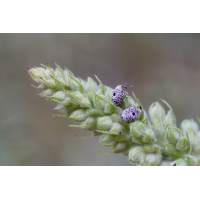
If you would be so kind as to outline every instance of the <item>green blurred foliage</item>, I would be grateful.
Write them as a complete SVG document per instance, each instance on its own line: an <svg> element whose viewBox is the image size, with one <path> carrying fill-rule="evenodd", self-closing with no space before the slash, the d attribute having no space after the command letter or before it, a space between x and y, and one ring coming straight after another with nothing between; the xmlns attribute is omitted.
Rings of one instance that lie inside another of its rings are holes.
<svg viewBox="0 0 200 200"><path fill-rule="evenodd" d="M27 79L27 68L33 65L38 67L40 62L44 64L48 63L53 66L52 61L56 61L60 66L69 68L75 75L85 79L89 76L95 79L94 74L98 76L103 83L113 88L120 84L128 83L134 87L127 89L130 95L132 90L140 100L147 111L151 103L157 101L161 98L167 101L173 108L177 118L178 126L183 119L195 119L196 115L200 115L200 97L199 93L200 79L200 34L0 34L0 58L1 62L0 87L0 165L129 165L127 156L122 154L108 155L101 154L94 149L96 148L106 152L112 149L101 146L98 141L100 137L84 139L77 139L75 135L85 135L89 132L74 128L70 128L67 126L74 123L68 118L51 117L56 113L53 109L56 105L44 99L35 94L39 93L27 83L32 82Z"/></svg>

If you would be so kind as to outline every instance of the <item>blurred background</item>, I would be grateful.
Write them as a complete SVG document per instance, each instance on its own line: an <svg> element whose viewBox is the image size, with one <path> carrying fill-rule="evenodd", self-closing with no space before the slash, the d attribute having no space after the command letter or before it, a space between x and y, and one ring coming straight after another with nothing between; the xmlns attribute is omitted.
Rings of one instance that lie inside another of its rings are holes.
<svg viewBox="0 0 200 200"><path fill-rule="evenodd" d="M122 154L106 155L98 153L94 148L104 151L111 151L110 147L104 147L99 144L99 137L80 139L76 138L75 135L86 135L90 133L77 128L69 128L68 125L75 123L67 118L51 117L56 113L53 109L56 104L49 102L37 95L39 92L29 85L28 82L35 83L27 79L27 68L33 66L39 66L39 63L48 63L54 68L53 61L57 62L62 67L66 67L72 71L75 75L85 79L89 76L95 79L94 74L98 76L103 83L113 88L120 84L127 83L134 86L128 89L129 95L133 90L143 105L144 109L148 110L149 106L154 102L162 98L168 102L173 108L177 118L178 127L183 119L196 119L196 115L200 115L200 97L199 93L200 79L200 34L0 34L0 59L1 63L0 72L0 165L84 165L88 166L93 165L130 165L126 156Z"/></svg>

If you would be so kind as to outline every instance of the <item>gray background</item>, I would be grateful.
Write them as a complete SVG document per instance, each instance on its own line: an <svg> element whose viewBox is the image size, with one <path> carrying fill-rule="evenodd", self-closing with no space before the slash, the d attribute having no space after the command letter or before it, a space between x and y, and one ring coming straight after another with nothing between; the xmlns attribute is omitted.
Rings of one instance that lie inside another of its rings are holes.
<svg viewBox="0 0 200 200"><path fill-rule="evenodd" d="M69 68L75 75L85 79L89 76L94 78L94 73L101 79L103 83L113 88L120 84L128 83L134 87L128 89L128 92L134 91L147 111L151 104L163 97L172 107L177 117L177 123L179 127L182 120L191 118L195 119L196 115L200 115L200 97L199 93L200 79L200 34L0 34L0 118L0 165L129 165L126 155L121 154L109 155L104 155L97 152L94 148L106 151L111 151L110 147L103 147L98 143L99 138L77 139L75 135L86 135L90 133L77 128L69 128L68 125L75 123L67 118L51 117L56 113L53 109L56 104L49 102L37 95L39 92L29 85L28 82L35 83L26 79L28 66L39 66L40 62L44 64L48 63L52 66L54 66L52 62L56 61L60 66Z"/></svg>

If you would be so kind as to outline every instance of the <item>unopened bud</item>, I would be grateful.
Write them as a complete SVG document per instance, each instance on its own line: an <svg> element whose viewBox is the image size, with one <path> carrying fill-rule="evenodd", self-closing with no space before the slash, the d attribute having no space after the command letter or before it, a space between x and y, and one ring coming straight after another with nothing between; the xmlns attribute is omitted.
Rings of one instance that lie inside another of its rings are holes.
<svg viewBox="0 0 200 200"><path fill-rule="evenodd" d="M149 111L150 120L153 122L157 121L155 120L159 120L163 121L165 115L165 111L163 107L157 102L154 103L150 106Z"/></svg>
<svg viewBox="0 0 200 200"><path fill-rule="evenodd" d="M121 134L123 134L125 132L124 125L123 127L120 123L116 122L115 123L114 122L110 131L110 133L114 134L118 134L116 135Z"/></svg>
<svg viewBox="0 0 200 200"><path fill-rule="evenodd" d="M176 125L170 124L172 125L168 125L166 128L165 136L166 136L167 141L171 144L176 145L177 142L180 136L181 137L183 135L182 131L175 126Z"/></svg>
<svg viewBox="0 0 200 200"><path fill-rule="evenodd" d="M45 79L46 81L47 77L47 76L45 72L45 69L41 67L36 67L38 68L34 67L31 67L28 71L29 75L31 76L34 81L43 83L42 79Z"/></svg>
<svg viewBox="0 0 200 200"><path fill-rule="evenodd" d="M71 90L76 91L81 91L80 81L76 78L69 75L68 78L68 83Z"/></svg>
<svg viewBox="0 0 200 200"><path fill-rule="evenodd" d="M72 103L70 97L66 97L62 102L62 104L68 106L72 105Z"/></svg>
<svg viewBox="0 0 200 200"><path fill-rule="evenodd" d="M91 92L95 93L97 89L97 83L91 78L89 76L86 82L86 86L87 92Z"/></svg>
<svg viewBox="0 0 200 200"><path fill-rule="evenodd" d="M125 104L127 107L131 107L135 106L135 108L137 104L136 103L131 97L126 97L125 100Z"/></svg>
<svg viewBox="0 0 200 200"><path fill-rule="evenodd" d="M61 101L62 101L68 96L64 93L66 92L60 91L56 92L51 96L51 98Z"/></svg>
<svg viewBox="0 0 200 200"><path fill-rule="evenodd" d="M159 164L161 160L162 157L160 153L148 153L145 158L145 160L143 164L139 164L141 165L150 166L154 166Z"/></svg>
<svg viewBox="0 0 200 200"><path fill-rule="evenodd" d="M77 122L81 122L85 120L87 117L85 109L78 109L74 111L73 111L71 115L70 114L69 118Z"/></svg>
<svg viewBox="0 0 200 200"><path fill-rule="evenodd" d="M181 150L179 151L184 151L188 149L190 145L190 143L187 139L186 137L183 137L179 139L176 145L176 149Z"/></svg>
<svg viewBox="0 0 200 200"><path fill-rule="evenodd" d="M198 133L199 129L199 127L197 123L192 120L185 120L181 123L181 127L185 135L188 133L189 138L191 147L193 151L194 150L195 152L195 148L198 144L197 140L197 136L196 134Z"/></svg>
<svg viewBox="0 0 200 200"><path fill-rule="evenodd" d="M145 144L144 149L146 155L145 158L144 163L140 163L140 165L144 165L153 166L158 165L160 162L162 157L161 154L161 150L159 146L155 145L146 145Z"/></svg>
<svg viewBox="0 0 200 200"><path fill-rule="evenodd" d="M104 91L103 90L102 85L99 85L95 94L100 95L104 95Z"/></svg>
<svg viewBox="0 0 200 200"><path fill-rule="evenodd" d="M58 78L63 78L63 71L60 70L60 68L56 67L55 72L55 76Z"/></svg>
<svg viewBox="0 0 200 200"><path fill-rule="evenodd" d="M113 153L121 153L125 151L129 148L129 144L126 142L118 142L114 145L113 149Z"/></svg>
<svg viewBox="0 0 200 200"><path fill-rule="evenodd" d="M53 91L50 89L48 89L41 92L41 94L45 96L49 96L53 95Z"/></svg>
<svg viewBox="0 0 200 200"><path fill-rule="evenodd" d="M65 112L66 106L62 104L58 104L54 109L54 110L62 112Z"/></svg>
<svg viewBox="0 0 200 200"><path fill-rule="evenodd" d="M74 92L72 92L70 93L71 101L74 105L77 105L81 107L82 108L90 108L91 106L91 105L90 101L86 98L84 98L82 94L78 91Z"/></svg>
<svg viewBox="0 0 200 200"><path fill-rule="evenodd" d="M188 166L198 166L198 161L196 157L194 156L188 155L185 160L185 162L186 162Z"/></svg>
<svg viewBox="0 0 200 200"><path fill-rule="evenodd" d="M106 116L104 117L99 117L97 120L97 127L101 129L106 131L110 130L113 124L113 121L111 117L110 116Z"/></svg>
<svg viewBox="0 0 200 200"><path fill-rule="evenodd" d="M38 85L40 86L37 87L37 89L43 90L47 89L46 85L42 83Z"/></svg>
<svg viewBox="0 0 200 200"><path fill-rule="evenodd" d="M115 137L116 139L116 135L110 134L103 134L100 138L99 143L100 141L101 145L106 146L114 146L116 144Z"/></svg>
<svg viewBox="0 0 200 200"><path fill-rule="evenodd" d="M97 118L95 117L87 117L86 120L81 123L80 127L85 130L91 131L96 129L96 124Z"/></svg>
<svg viewBox="0 0 200 200"><path fill-rule="evenodd" d="M165 115L163 123L166 127L168 124L174 124L175 126L176 122L176 119L174 114L172 110L169 110L167 114Z"/></svg>
<svg viewBox="0 0 200 200"><path fill-rule="evenodd" d="M130 127L130 132L132 136L132 140L137 143L140 144L151 143L156 141L156 138L152 129L147 127L145 124L139 121L135 121L137 122L132 123Z"/></svg>
<svg viewBox="0 0 200 200"><path fill-rule="evenodd" d="M47 85L49 87L53 89L57 89L56 86L55 81L51 79L44 81L46 80L42 79L43 83Z"/></svg>
<svg viewBox="0 0 200 200"><path fill-rule="evenodd" d="M132 148L129 150L128 158L129 156L129 162L133 164L137 164L144 163L145 157L145 153L143 148L138 146L136 146Z"/></svg>
<svg viewBox="0 0 200 200"><path fill-rule="evenodd" d="M104 113L105 113L109 114L114 113L115 109L116 108L112 105L108 103L107 103L104 108Z"/></svg>
<svg viewBox="0 0 200 200"><path fill-rule="evenodd" d="M105 89L106 89L105 94L106 97L110 97L111 98L112 93L113 89L110 87L106 86Z"/></svg>
<svg viewBox="0 0 200 200"><path fill-rule="evenodd" d="M165 126L164 128L163 121L160 119L156 119L153 124L153 127L152 128L155 133L156 136L160 137L161 135L161 137L164 136L165 130Z"/></svg>
<svg viewBox="0 0 200 200"><path fill-rule="evenodd" d="M94 102L94 106L98 108L99 109L104 110L106 103L104 100L104 98L107 98L103 95L98 94L100 95L95 95Z"/></svg>
<svg viewBox="0 0 200 200"><path fill-rule="evenodd" d="M112 120L121 124L123 124L123 120L122 120L120 115L116 114L112 114L111 116Z"/></svg>
<svg viewBox="0 0 200 200"><path fill-rule="evenodd" d="M197 133L199 129L199 127L197 123L192 120L185 120L181 123L181 127L184 133L186 133L186 132L190 134L191 133Z"/></svg>

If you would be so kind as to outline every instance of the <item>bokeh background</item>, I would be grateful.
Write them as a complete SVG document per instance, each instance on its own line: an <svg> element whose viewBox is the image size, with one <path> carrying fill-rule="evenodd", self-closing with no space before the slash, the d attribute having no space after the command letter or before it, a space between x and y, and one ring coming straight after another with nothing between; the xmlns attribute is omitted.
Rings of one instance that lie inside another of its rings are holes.
<svg viewBox="0 0 200 200"><path fill-rule="evenodd" d="M67 118L51 117L56 113L53 109L55 104L44 99L37 95L38 91L31 87L28 83L33 81L26 79L28 66L39 66L40 62L44 64L49 63L52 67L55 60L60 66L69 68L75 75L85 79L89 76L93 78L95 73L100 78L103 83L113 88L120 84L128 83L134 87L128 89L129 95L133 90L142 103L146 111L152 103L162 98L166 100L172 107L177 117L178 127L183 119L196 119L196 115L200 115L200 96L199 92L200 80L200 34L0 34L0 146L0 165L99 165L130 165L126 156L122 154L108 155L101 154L94 149L96 148L105 151L111 151L111 148L101 146L98 141L99 137L80 139L76 138L75 135L85 135L90 133L77 128L69 128L68 125L75 123Z"/></svg>

